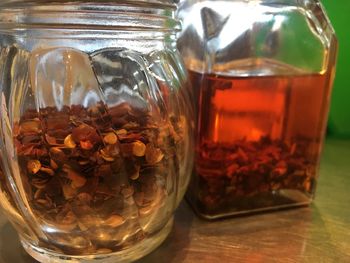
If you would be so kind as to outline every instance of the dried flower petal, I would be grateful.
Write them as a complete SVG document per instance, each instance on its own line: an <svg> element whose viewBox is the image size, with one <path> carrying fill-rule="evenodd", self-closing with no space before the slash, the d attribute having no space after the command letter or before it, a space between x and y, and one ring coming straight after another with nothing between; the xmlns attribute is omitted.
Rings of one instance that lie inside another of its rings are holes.
<svg viewBox="0 0 350 263"><path fill-rule="evenodd" d="M81 193L77 196L77 199L81 202L85 204L90 204L90 203L92 200L92 196L88 193L83 192Z"/></svg>
<svg viewBox="0 0 350 263"><path fill-rule="evenodd" d="M124 125L123 124L123 128L127 130L131 130L139 127L140 125L138 123L134 122L130 122L128 123Z"/></svg>
<svg viewBox="0 0 350 263"><path fill-rule="evenodd" d="M27 167L28 171L32 174L37 174L41 167L41 164L39 160L30 160L29 162L28 160Z"/></svg>
<svg viewBox="0 0 350 263"><path fill-rule="evenodd" d="M55 161L60 162L64 162L66 160L66 156L62 150L60 148L56 147L52 147L51 149L50 147L50 152L51 156Z"/></svg>
<svg viewBox="0 0 350 263"><path fill-rule="evenodd" d="M46 208L50 208L52 206L52 202L50 200L44 199L38 199L37 198L36 203Z"/></svg>
<svg viewBox="0 0 350 263"><path fill-rule="evenodd" d="M121 130L116 130L115 132L118 136L121 135L125 135L129 132L128 131L124 129L119 129Z"/></svg>
<svg viewBox="0 0 350 263"><path fill-rule="evenodd" d="M146 147L145 144L140 141L137 141L133 143L133 145L132 152L135 156L140 157L144 156L146 151Z"/></svg>
<svg viewBox="0 0 350 263"><path fill-rule="evenodd" d="M276 167L273 171L274 173L280 176L282 176L286 174L287 170L287 168L285 167Z"/></svg>
<svg viewBox="0 0 350 263"><path fill-rule="evenodd" d="M55 174L55 173L52 169L45 167L41 167L40 170L41 171L51 176L54 176Z"/></svg>
<svg viewBox="0 0 350 263"><path fill-rule="evenodd" d="M61 220L62 224L70 224L74 222L76 222L76 217L72 211L69 211L66 215L62 220L62 222Z"/></svg>
<svg viewBox="0 0 350 263"><path fill-rule="evenodd" d="M111 145L116 144L118 140L117 135L113 132L112 132L108 133L108 134L104 136L104 142Z"/></svg>
<svg viewBox="0 0 350 263"><path fill-rule="evenodd" d="M134 188L131 186L129 187L125 187L124 190L123 188L121 192L124 197L124 198L128 198L132 196L134 192Z"/></svg>
<svg viewBox="0 0 350 263"><path fill-rule="evenodd" d="M138 192L134 194L134 199L136 204L141 207L142 205L143 207L144 198L144 194L145 196L144 192Z"/></svg>
<svg viewBox="0 0 350 263"><path fill-rule="evenodd" d="M50 167L51 165L52 169L57 170L58 169L58 165L57 164L54 160L50 159Z"/></svg>
<svg viewBox="0 0 350 263"><path fill-rule="evenodd" d="M290 154L293 155L294 155L294 154L296 151L296 143L293 143L292 147L290 149Z"/></svg>
<svg viewBox="0 0 350 263"><path fill-rule="evenodd" d="M239 147L237 152L241 158L245 161L248 161L249 159L246 153L240 148Z"/></svg>
<svg viewBox="0 0 350 263"><path fill-rule="evenodd" d="M76 144L73 139L71 134L67 136L64 140L64 145L68 148L74 149L76 146Z"/></svg>
<svg viewBox="0 0 350 263"><path fill-rule="evenodd" d="M35 188L40 189L41 189L45 188L49 181L49 179L45 178L35 178L32 180L32 184Z"/></svg>
<svg viewBox="0 0 350 263"><path fill-rule="evenodd" d="M48 144L53 145L57 145L56 137L55 139L54 137L47 135L49 134L45 134L45 138Z"/></svg>
<svg viewBox="0 0 350 263"><path fill-rule="evenodd" d="M76 128L75 127L72 131L72 139L77 143L84 141L88 141L92 144L94 144L100 141L101 140L100 137L97 132L96 129L86 124L82 124Z"/></svg>
<svg viewBox="0 0 350 263"><path fill-rule="evenodd" d="M108 155L114 157L118 156L120 152L119 148L116 144L114 145L108 145L105 147L105 151L108 152Z"/></svg>
<svg viewBox="0 0 350 263"><path fill-rule="evenodd" d="M126 220L122 217L118 215L113 215L111 216L107 219L106 219L104 223L107 225L111 227L118 227L122 225L125 221Z"/></svg>
<svg viewBox="0 0 350 263"><path fill-rule="evenodd" d="M35 192L34 199L42 199L45 192L42 187L41 190L39 187L38 190Z"/></svg>
<svg viewBox="0 0 350 263"><path fill-rule="evenodd" d="M80 147L85 150L90 150L95 146L88 140L86 141L80 141Z"/></svg>
<svg viewBox="0 0 350 263"><path fill-rule="evenodd" d="M66 167L63 169L67 174L67 176L72 182L71 186L74 188L79 188L83 187L86 183L87 179L75 171L68 167Z"/></svg>
<svg viewBox="0 0 350 263"><path fill-rule="evenodd" d="M160 149L153 146L155 145L152 144L147 144L145 156L147 163L154 165L160 162L164 157L164 155Z"/></svg>
<svg viewBox="0 0 350 263"><path fill-rule="evenodd" d="M179 120L177 124L178 128L178 131L186 131L187 129L187 120L185 116L183 115L182 114L179 118Z"/></svg>
<svg viewBox="0 0 350 263"><path fill-rule="evenodd" d="M63 193L66 200L67 200L71 199L75 197L77 193L77 189L72 187L71 185L67 184L66 184L62 186Z"/></svg>
<svg viewBox="0 0 350 263"><path fill-rule="evenodd" d="M31 120L29 121L28 121L21 123L20 128L20 132L23 133L39 133L41 131L40 126L40 122L36 120Z"/></svg>
<svg viewBox="0 0 350 263"><path fill-rule="evenodd" d="M79 165L83 166L89 164L90 162L90 160L81 160L77 163L79 163Z"/></svg>
<svg viewBox="0 0 350 263"><path fill-rule="evenodd" d="M113 162L115 159L113 157L109 156L109 155L106 149L101 149L100 152L103 159L108 162Z"/></svg>
<svg viewBox="0 0 350 263"><path fill-rule="evenodd" d="M37 134L28 134L30 135L23 136L22 140L21 141L22 144L29 144L31 143L36 144L40 144L41 138L41 136Z"/></svg>
<svg viewBox="0 0 350 263"><path fill-rule="evenodd" d="M66 231L70 231L77 227L77 218L75 214L70 210L66 209L63 209L56 217L56 219L58 223L57 227L62 230Z"/></svg>
<svg viewBox="0 0 350 263"><path fill-rule="evenodd" d="M140 174L140 167L141 166L138 165L134 166L134 170L132 172L129 176L129 178L133 180L137 180L139 178Z"/></svg>

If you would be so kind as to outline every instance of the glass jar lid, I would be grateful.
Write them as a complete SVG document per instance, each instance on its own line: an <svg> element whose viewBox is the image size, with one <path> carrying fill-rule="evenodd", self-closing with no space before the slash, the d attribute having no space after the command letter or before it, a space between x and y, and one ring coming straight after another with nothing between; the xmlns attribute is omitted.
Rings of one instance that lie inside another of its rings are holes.
<svg viewBox="0 0 350 263"><path fill-rule="evenodd" d="M175 17L176 6L173 0L101 0L95 1L73 0L52 1L38 0L6 0L0 3L0 29L36 27L47 28L53 28L57 27L64 28L72 28L76 27L81 28L115 29L122 30L146 30L169 31L176 31L180 29L180 24Z"/></svg>
<svg viewBox="0 0 350 263"><path fill-rule="evenodd" d="M55 1L37 0L5 0L0 3L0 6L17 6L20 4L27 4L32 5L45 4L45 5L54 3L58 4L73 3L85 3L94 4L107 3L116 5L117 4L129 3L133 5L145 4L160 5L173 5L175 4L173 3L178 1L170 0L130 0L126 1L114 0L97 0L93 1L79 0L69 0Z"/></svg>

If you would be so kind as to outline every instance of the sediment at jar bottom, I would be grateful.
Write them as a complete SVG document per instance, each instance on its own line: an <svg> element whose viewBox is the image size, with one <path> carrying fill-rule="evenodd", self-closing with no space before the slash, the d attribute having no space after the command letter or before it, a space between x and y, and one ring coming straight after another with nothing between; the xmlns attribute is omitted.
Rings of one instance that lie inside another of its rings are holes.
<svg viewBox="0 0 350 263"><path fill-rule="evenodd" d="M42 246L65 254L78 255L115 252L138 242L159 229L166 224L171 215L176 194L174 186L179 175L179 167L171 167L180 162L177 149L183 140L180 129L183 116L174 117L169 120L153 120L150 111L134 108L125 103L109 108L101 103L89 108L78 106L65 107L59 111L53 107L42 108L38 113L34 110L25 111L15 129L15 141L22 180L30 206L51 243L43 242Z"/></svg>
<svg viewBox="0 0 350 263"><path fill-rule="evenodd" d="M231 144L205 143L199 148L201 149L197 154L197 161L195 170L198 177L198 196L194 197L198 202L200 209L210 214L216 214L234 212L247 212L275 206L288 205L299 202L304 203L311 198L316 182L317 159L308 157L308 151L311 144L304 140L295 140L288 142L280 140L272 140L267 137L263 137L258 141L238 140ZM283 192L292 193L289 200L287 193L284 197ZM292 198L295 193L295 199Z"/></svg>

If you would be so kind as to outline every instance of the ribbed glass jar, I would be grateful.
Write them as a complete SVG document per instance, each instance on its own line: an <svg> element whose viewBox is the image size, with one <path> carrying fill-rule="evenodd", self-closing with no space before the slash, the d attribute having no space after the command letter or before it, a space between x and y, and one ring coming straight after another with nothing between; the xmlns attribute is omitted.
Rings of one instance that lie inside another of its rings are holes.
<svg viewBox="0 0 350 263"><path fill-rule="evenodd" d="M0 31L1 51L0 55L1 137L0 143L2 164L0 202L12 224L16 227L25 250L36 259L43 262L127 262L138 259L156 248L166 237L171 230L173 213L182 198L188 184L192 163L192 137L193 117L187 85L187 77L176 49L175 35L180 26L174 16L175 6L169 1L139 1L6 1L0 4Z"/></svg>

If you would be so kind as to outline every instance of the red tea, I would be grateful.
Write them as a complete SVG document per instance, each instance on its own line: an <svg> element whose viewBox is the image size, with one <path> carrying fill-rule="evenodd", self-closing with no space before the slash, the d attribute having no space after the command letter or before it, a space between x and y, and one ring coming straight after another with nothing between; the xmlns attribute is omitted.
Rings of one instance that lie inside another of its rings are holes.
<svg viewBox="0 0 350 263"><path fill-rule="evenodd" d="M192 184L192 197L201 213L214 217L219 214L244 213L248 211L257 211L276 206L289 206L294 203L302 204L309 203L314 190L321 145L327 114L325 110L328 103L329 95L328 79L326 75L318 74L298 75L250 76L229 77L220 75L189 72L197 101L198 120L195 174Z"/></svg>

